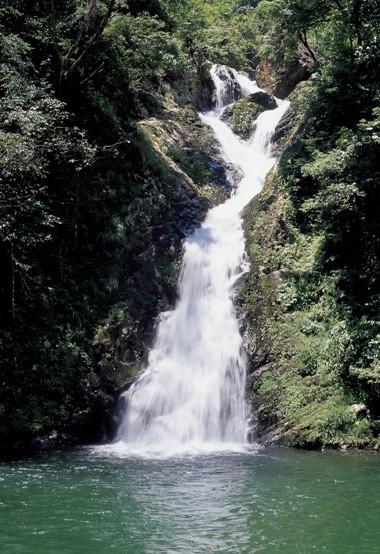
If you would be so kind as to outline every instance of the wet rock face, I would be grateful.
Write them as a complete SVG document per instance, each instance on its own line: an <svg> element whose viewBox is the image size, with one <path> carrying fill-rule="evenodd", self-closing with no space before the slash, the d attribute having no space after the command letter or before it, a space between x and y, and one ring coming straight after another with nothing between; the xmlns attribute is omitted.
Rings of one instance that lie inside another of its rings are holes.
<svg viewBox="0 0 380 554"><path fill-rule="evenodd" d="M254 103L263 108L263 110L272 110L276 108L277 107L277 103L273 95L263 91L259 91L254 93L249 96L250 101Z"/></svg>
<svg viewBox="0 0 380 554"><path fill-rule="evenodd" d="M217 77L223 82L224 86L222 93L222 100L224 105L230 104L240 99L242 95L241 87L237 81L234 73L232 69L223 65L217 66L216 73Z"/></svg>
<svg viewBox="0 0 380 554"><path fill-rule="evenodd" d="M311 77L314 60L308 59L304 53L300 58L287 62L280 71L275 71L267 60L262 60L256 68L256 80L259 87L272 94L278 98L283 99L287 98L290 94L300 82L305 81Z"/></svg>
<svg viewBox="0 0 380 554"><path fill-rule="evenodd" d="M310 69L306 66L302 64L297 60L288 63L284 71L281 75L279 81L276 86L273 92L274 95L281 99L287 98L290 94L301 81L306 81L311 75Z"/></svg>
<svg viewBox="0 0 380 554"><path fill-rule="evenodd" d="M258 86L267 92L272 93L275 88L276 84L276 78L272 67L270 63L266 60L262 60L258 65L256 69L255 76L256 81Z"/></svg>
<svg viewBox="0 0 380 554"><path fill-rule="evenodd" d="M288 110L281 119L275 130L275 131L272 137L272 141L277 150L281 151L287 138L292 126L293 122L292 114L290 110Z"/></svg>

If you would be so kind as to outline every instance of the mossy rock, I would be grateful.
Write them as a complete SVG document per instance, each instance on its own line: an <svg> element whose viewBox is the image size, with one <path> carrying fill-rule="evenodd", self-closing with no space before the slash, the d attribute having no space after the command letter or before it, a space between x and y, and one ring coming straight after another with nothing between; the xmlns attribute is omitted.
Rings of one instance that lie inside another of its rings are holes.
<svg viewBox="0 0 380 554"><path fill-rule="evenodd" d="M252 134L254 122L263 111L276 108L277 104L275 98L271 95L261 91L259 91L240 100L233 105L226 108L222 116L222 120L230 126L234 133L243 139L248 140Z"/></svg>
<svg viewBox="0 0 380 554"><path fill-rule="evenodd" d="M244 98L236 103L235 106L227 107L222 116L222 120L229 125L235 134L245 140L249 139L252 133L252 127L254 122L257 118L264 110L261 106L251 102L249 98Z"/></svg>

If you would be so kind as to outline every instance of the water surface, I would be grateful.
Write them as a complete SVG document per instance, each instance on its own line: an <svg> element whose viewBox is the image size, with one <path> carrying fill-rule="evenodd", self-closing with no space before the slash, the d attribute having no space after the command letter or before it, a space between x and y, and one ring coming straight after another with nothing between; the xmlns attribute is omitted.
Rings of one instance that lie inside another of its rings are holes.
<svg viewBox="0 0 380 554"><path fill-rule="evenodd" d="M156 553L222 553L309 554L313 552L336 554L378 554L380 550L380 484L379 457L373 454L300 452L286 449L261 450L255 453L239 453L163 459L124 458L87 448L68 452L43 453L30 458L2 461L0 477L0 554L85 554L108 553L121 554Z"/></svg>

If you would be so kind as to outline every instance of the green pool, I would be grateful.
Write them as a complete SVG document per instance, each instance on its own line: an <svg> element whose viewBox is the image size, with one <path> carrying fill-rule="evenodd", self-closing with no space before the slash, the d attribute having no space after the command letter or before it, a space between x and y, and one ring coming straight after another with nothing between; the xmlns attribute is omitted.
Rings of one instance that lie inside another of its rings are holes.
<svg viewBox="0 0 380 554"><path fill-rule="evenodd" d="M72 451L44 453L28 458L2 461L0 477L0 554L63 554L196 553L343 554L380 554L380 459L377 454L328 452L322 453L297 451L285 449L271 449L245 454L226 454L153 460L112 456L92 449L80 449Z"/></svg>

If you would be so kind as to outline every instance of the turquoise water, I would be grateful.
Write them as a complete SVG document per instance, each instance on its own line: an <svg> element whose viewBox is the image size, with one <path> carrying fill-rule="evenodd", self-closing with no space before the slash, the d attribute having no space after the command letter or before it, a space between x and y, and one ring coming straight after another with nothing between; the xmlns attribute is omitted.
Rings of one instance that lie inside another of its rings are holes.
<svg viewBox="0 0 380 554"><path fill-rule="evenodd" d="M225 454L162 460L134 459L111 457L85 448L70 452L44 453L27 459L2 461L0 468L0 554L43 554L218 553L308 554L312 553L349 554L380 554L380 458L373 454L300 452L284 449L263 450L253 454Z"/></svg>

